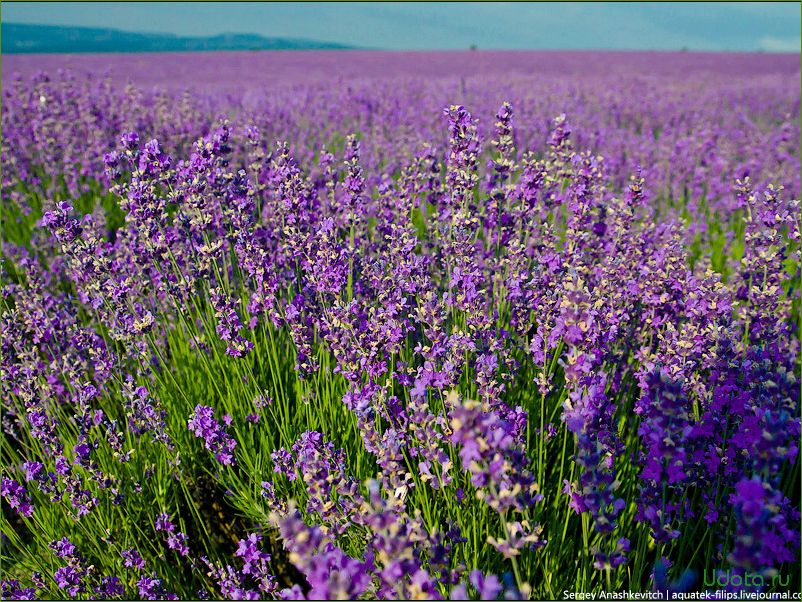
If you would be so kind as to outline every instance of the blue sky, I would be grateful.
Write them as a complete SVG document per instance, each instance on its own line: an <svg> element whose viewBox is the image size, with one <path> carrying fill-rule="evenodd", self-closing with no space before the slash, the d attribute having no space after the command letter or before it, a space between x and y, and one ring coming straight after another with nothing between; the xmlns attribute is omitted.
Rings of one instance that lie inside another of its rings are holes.
<svg viewBox="0 0 802 602"><path fill-rule="evenodd" d="M800 6L799 2L777 3L441 3L166 3L2 2L2 20L8 22L115 28L129 31L171 33L179 35L202 36L224 33L254 33L270 36L305 38L382 49L463 49L475 44L480 48L676 50L680 49L785 52L800 52Z"/></svg>

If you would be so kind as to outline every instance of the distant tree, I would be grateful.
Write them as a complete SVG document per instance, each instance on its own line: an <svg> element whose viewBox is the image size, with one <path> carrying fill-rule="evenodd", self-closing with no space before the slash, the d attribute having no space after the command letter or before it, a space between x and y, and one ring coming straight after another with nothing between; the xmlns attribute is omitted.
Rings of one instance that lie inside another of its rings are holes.
<svg viewBox="0 0 802 602"><path fill-rule="evenodd" d="M469 49L472 51L476 51L478 47L477 44L473 43L471 45L470 43Z"/></svg>

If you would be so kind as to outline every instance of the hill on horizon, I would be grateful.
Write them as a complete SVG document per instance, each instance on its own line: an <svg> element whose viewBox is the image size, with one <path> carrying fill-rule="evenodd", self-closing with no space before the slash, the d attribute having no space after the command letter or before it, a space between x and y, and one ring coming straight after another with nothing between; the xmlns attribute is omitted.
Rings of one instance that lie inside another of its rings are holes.
<svg viewBox="0 0 802 602"><path fill-rule="evenodd" d="M245 34L229 33L206 37L184 37L171 34L140 33L108 28L69 27L15 23L2 23L2 40L1 49L3 54L44 53L175 52L242 50L295 50L318 49L348 49L353 47L341 44L296 38L266 37L256 34Z"/></svg>

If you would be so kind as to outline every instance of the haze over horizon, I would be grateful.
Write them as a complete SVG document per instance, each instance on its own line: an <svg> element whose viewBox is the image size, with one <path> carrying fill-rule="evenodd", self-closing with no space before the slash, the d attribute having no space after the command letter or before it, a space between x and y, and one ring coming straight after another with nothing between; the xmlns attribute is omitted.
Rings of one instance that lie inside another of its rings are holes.
<svg viewBox="0 0 802 602"><path fill-rule="evenodd" d="M380 50L456 50L476 46L481 49L540 50L654 50L800 52L800 3L634 3L426 3L289 3L254 4L237 2L185 3L104 3L100 11L98 3L78 2L3 2L3 22L10 23L119 29L127 32L165 34L190 37L203 37L224 34L254 34L267 37L294 38Z"/></svg>

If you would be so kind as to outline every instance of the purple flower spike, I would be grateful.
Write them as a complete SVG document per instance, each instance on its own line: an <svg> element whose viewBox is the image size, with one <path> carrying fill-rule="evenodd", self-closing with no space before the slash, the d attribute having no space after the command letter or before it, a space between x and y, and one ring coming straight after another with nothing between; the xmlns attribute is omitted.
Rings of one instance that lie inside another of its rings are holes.
<svg viewBox="0 0 802 602"><path fill-rule="evenodd" d="M214 419L214 410L209 406L197 405L188 422L188 426L197 438L203 438L206 449L214 453L216 459L224 466L236 464L236 460L233 452L237 444L236 440L229 436L222 425Z"/></svg>
<svg viewBox="0 0 802 602"><path fill-rule="evenodd" d="M3 477L0 489L0 494L17 513L25 517L32 517L34 509L25 487L13 479Z"/></svg>

